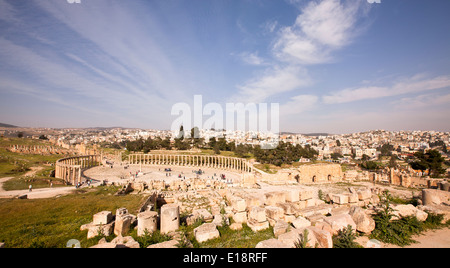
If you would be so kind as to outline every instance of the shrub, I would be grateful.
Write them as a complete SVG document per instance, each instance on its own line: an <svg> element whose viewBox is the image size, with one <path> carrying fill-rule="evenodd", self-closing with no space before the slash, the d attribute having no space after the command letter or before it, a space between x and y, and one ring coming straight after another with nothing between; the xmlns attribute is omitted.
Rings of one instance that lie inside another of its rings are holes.
<svg viewBox="0 0 450 268"><path fill-rule="evenodd" d="M396 220L391 220L393 216L393 210L390 205L390 201L393 200L388 191L385 191L380 197L381 210L372 218L375 220L375 229L370 236L370 238L374 238L386 243L394 244L400 246L405 246L417 242L411 238L414 235L419 234L424 231L430 229L435 229L444 226L441 222L444 216L430 213L425 222L421 222L414 216L403 217Z"/></svg>
<svg viewBox="0 0 450 268"><path fill-rule="evenodd" d="M333 241L333 248L364 248L356 242L354 241L356 238L356 234L353 229L351 225L346 226L348 227L341 229L343 230L339 230L337 235L333 235L332 239Z"/></svg>

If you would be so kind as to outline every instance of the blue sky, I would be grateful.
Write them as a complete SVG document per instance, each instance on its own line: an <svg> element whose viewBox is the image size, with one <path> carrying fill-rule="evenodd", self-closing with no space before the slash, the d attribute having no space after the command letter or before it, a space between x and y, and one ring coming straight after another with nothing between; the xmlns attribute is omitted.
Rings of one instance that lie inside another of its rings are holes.
<svg viewBox="0 0 450 268"><path fill-rule="evenodd" d="M181 0L81 0L81 4L71 4L66 0L0 0L0 122L30 127L72 127L117 126L160 129L169 129L175 117L171 115L171 107L178 102L192 103L195 95L203 95L203 103L216 102L224 105L228 102L280 103L280 130L303 133L314 132L347 133L376 129L397 130L427 130L450 131L450 0L385 0L371 4L363 0L197 0L193 1Z"/></svg>

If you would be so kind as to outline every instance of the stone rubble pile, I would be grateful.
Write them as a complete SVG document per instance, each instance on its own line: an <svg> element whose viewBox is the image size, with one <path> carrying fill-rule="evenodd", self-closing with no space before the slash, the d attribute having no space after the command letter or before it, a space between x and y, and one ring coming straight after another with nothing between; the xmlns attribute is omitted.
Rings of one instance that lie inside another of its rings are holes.
<svg viewBox="0 0 450 268"><path fill-rule="evenodd" d="M171 203L160 206L160 214L151 210L152 206L135 216L131 214L124 208L118 209L114 217L110 211L100 212L94 215L93 222L82 226L81 230L88 230L88 238L96 237L99 233L108 236L114 234L124 239L132 226L137 226L137 235L141 236L148 232L153 232L159 228L160 232L166 234L173 234L177 232L181 223L192 225L201 220L203 224L194 229L194 235L198 242L202 243L212 239L221 238L217 227L226 224L233 230L240 230L245 223L253 232L258 232L272 227L275 238L260 242L256 247L294 247L298 240L306 235L307 246L326 248L332 247L332 236L350 225L354 231L369 234L375 229L375 223L372 216L376 211L379 201L377 189L365 189L359 190L349 189L349 193L325 195L329 203L315 197L319 194L310 188L294 188L288 190L267 192L258 196L238 191L224 190L219 192L210 190L198 191L176 195L165 194ZM427 206L399 205L393 206L396 217L415 216L421 221L425 221L428 215L426 211ZM115 246L104 242L104 246L117 247L117 245L131 247L136 245L128 237L126 241L118 240ZM151 247L175 247L177 239L171 240ZM183 211L184 218L180 218L180 211ZM230 218L234 222L230 225Z"/></svg>

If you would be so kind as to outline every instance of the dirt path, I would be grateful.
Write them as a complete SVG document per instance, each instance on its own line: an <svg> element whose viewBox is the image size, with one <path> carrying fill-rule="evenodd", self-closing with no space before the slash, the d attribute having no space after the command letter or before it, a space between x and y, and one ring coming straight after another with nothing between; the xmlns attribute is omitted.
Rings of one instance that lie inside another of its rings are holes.
<svg viewBox="0 0 450 268"><path fill-rule="evenodd" d="M444 229L430 230L425 232L421 235L412 237L417 243L412 244L403 248L450 248L450 228L442 228ZM399 248L401 247L389 244L384 246L386 248Z"/></svg>
<svg viewBox="0 0 450 268"><path fill-rule="evenodd" d="M75 187L65 187L49 188L33 189L31 193L29 190L23 190L5 191L3 188L3 183L14 178L12 177L6 177L4 178L0 178L0 198L15 198L19 196L26 195L28 199L48 198L55 197L55 196L68 194L75 190ZM41 169L35 169L34 172L36 172Z"/></svg>

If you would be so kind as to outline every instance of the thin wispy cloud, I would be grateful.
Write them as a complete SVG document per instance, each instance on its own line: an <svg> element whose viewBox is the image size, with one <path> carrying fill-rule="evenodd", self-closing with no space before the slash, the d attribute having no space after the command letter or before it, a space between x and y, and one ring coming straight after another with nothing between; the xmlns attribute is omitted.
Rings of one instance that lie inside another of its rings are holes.
<svg viewBox="0 0 450 268"><path fill-rule="evenodd" d="M395 82L393 85L387 86L369 86L340 90L329 95L323 96L323 102L326 104L345 103L363 100L380 98L400 95L432 90L441 89L446 87L450 87L450 76L442 76L431 78L425 78L421 75L417 75L410 78Z"/></svg>

